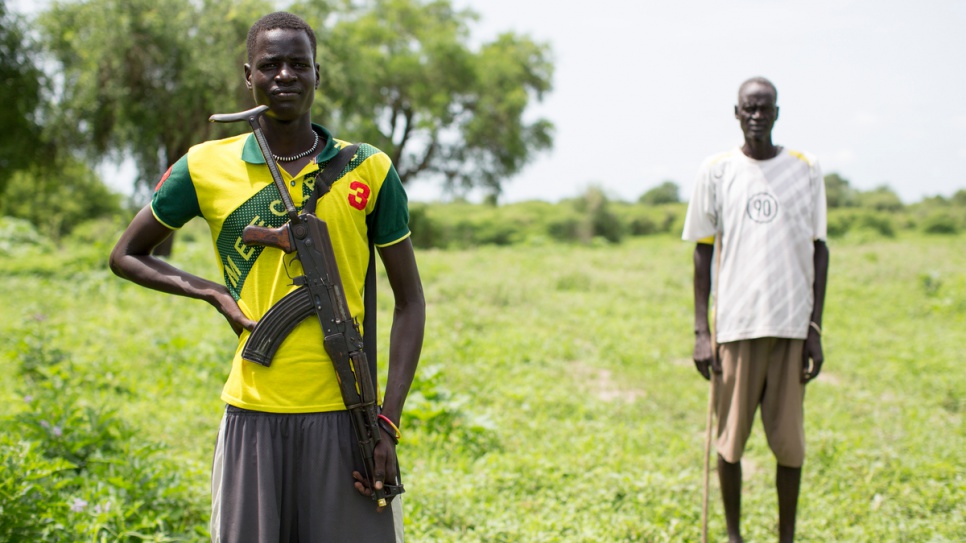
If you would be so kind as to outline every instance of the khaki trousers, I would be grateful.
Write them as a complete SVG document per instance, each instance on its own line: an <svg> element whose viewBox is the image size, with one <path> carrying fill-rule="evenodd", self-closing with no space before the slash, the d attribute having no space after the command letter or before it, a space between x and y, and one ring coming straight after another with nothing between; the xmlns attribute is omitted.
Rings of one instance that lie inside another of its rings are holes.
<svg viewBox="0 0 966 543"><path fill-rule="evenodd" d="M781 338L759 338L719 344L717 348L723 374L715 375L718 390L716 407L718 416L717 451L728 463L736 463L741 459L752 425L756 410L761 406L761 417L768 443L779 465L792 468L802 467L805 454L804 421L803 405L805 386L801 381L804 340Z"/></svg>

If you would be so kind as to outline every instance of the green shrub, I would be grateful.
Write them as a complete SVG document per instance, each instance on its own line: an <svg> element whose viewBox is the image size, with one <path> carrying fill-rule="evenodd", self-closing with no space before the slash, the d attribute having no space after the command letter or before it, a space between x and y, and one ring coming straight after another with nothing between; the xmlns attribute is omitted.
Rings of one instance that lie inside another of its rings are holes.
<svg viewBox="0 0 966 543"><path fill-rule="evenodd" d="M960 229L958 222L955 218L948 213L938 212L932 212L921 222L921 228L924 232L932 234L957 234Z"/></svg>
<svg viewBox="0 0 966 543"><path fill-rule="evenodd" d="M109 253L125 226L119 216L100 218L83 222L77 225L64 240L65 243L77 246L82 245L95 246L105 253Z"/></svg>
<svg viewBox="0 0 966 543"><path fill-rule="evenodd" d="M183 467L164 456L165 447L137 435L107 399L116 395L117 387L99 374L73 361L70 353L60 347L62 328L39 318L27 323L20 340L14 344L13 357L23 381L19 391L23 399L23 409L0 419L0 461L5 467L0 479L0 540L25 541L170 541L183 538L201 526L206 513L186 481Z"/></svg>
<svg viewBox="0 0 966 543"><path fill-rule="evenodd" d="M680 203L679 189L678 185L672 181L665 181L664 183L645 192L639 199L639 203L652 206L665 204L676 203Z"/></svg>
<svg viewBox="0 0 966 543"><path fill-rule="evenodd" d="M620 243L626 235L639 236L666 233L679 234L683 225L686 204L649 205L609 200L602 190L592 186L580 197L559 202L529 201L497 206L462 202L446 203L412 203L410 209L410 228L414 245L419 248L469 248L487 245L510 245L522 243L539 243L547 238L566 243Z"/></svg>
<svg viewBox="0 0 966 543"><path fill-rule="evenodd" d="M864 213L859 215L856 225L859 228L873 231L885 237L895 237L895 228L892 220L887 214L881 213Z"/></svg>
<svg viewBox="0 0 966 543"><path fill-rule="evenodd" d="M576 211L583 216L577 232L577 241L588 243L595 238L602 238L612 243L619 243L625 234L624 223L610 210L610 202L603 189L597 186L590 186L581 197L574 200L573 205Z"/></svg>
<svg viewBox="0 0 966 543"><path fill-rule="evenodd" d="M91 168L84 163L71 158L61 158L57 163L40 165L16 173L12 176L0 202L0 214L13 216L30 221L38 230L54 240L58 240L83 222L97 218L114 216L121 214L121 197L109 189Z"/></svg>
<svg viewBox="0 0 966 543"><path fill-rule="evenodd" d="M555 204L535 201L510 204L499 207L459 203L429 205L417 203L412 206L410 225L415 245L422 248L468 248L486 245L509 245L550 238L560 241L589 243L596 237L615 243L621 240L627 228L621 217L613 213L602 193L595 194L591 191L583 198Z"/></svg>
<svg viewBox="0 0 966 543"><path fill-rule="evenodd" d="M595 238L602 238L611 243L619 243L623 238L625 234L625 228L623 223L612 213L605 209L601 209L594 212L591 216L591 235Z"/></svg>
<svg viewBox="0 0 966 543"><path fill-rule="evenodd" d="M852 223L854 220L854 215L849 213L838 213L830 210L827 219L827 233L829 237L841 237L845 235L851 227Z"/></svg>
<svg viewBox="0 0 966 543"><path fill-rule="evenodd" d="M505 222L491 214L474 223L461 223L463 233L465 234L461 237L465 240L465 246L493 245L503 246L511 244L519 232L517 225Z"/></svg>
<svg viewBox="0 0 966 543"><path fill-rule="evenodd" d="M476 205L459 202L450 204L414 204L410 211L410 226L415 245L422 248L466 248L484 245L506 245L521 241L530 229L525 218L518 217L510 217L505 208L498 208L488 205Z"/></svg>
<svg viewBox="0 0 966 543"><path fill-rule="evenodd" d="M828 236L833 237L841 237L851 232L861 231L862 233L891 238L895 236L896 230L892 214L870 210L850 209L844 210L836 209L829 212L827 226Z"/></svg>
<svg viewBox="0 0 966 543"><path fill-rule="evenodd" d="M419 439L438 441L440 445L444 443L455 444L463 452L475 457L498 449L499 445L492 423L484 416L474 414L468 409L472 402L472 397L454 394L444 387L443 373L441 366L435 365L420 368L415 377L406 404L406 412L407 422L415 432L419 433Z"/></svg>
<svg viewBox="0 0 966 543"><path fill-rule="evenodd" d="M415 247L422 248L445 247L444 235L441 228L430 216L430 206L423 203L412 203L409 210L410 214L409 227L411 232L412 242Z"/></svg>
<svg viewBox="0 0 966 543"><path fill-rule="evenodd" d="M824 176L824 180L826 188L826 194L827 206L830 208L852 207L858 205L858 192L850 186L850 182L839 175L833 172Z"/></svg>
<svg viewBox="0 0 966 543"><path fill-rule="evenodd" d="M547 226L547 233L555 240L563 242L572 242L578 239L581 234L581 228L582 222L577 216L568 216L550 222Z"/></svg>
<svg viewBox="0 0 966 543"><path fill-rule="evenodd" d="M683 218L685 214L686 204L645 205L641 204L626 204L616 203L612 208L625 224L627 233L633 236L641 236L657 234L666 234L679 235L683 227Z"/></svg>
<svg viewBox="0 0 966 543"><path fill-rule="evenodd" d="M870 191L859 192L857 196L858 206L877 211L899 211L903 209L903 203L893 189L886 185L882 185Z"/></svg>
<svg viewBox="0 0 966 543"><path fill-rule="evenodd" d="M36 444L18 437L12 432L1 432L0 437L0 541L42 541L45 528L54 520L44 513L50 505L57 500L57 482L62 472L74 466L61 459L50 459L44 456Z"/></svg>
<svg viewBox="0 0 966 543"><path fill-rule="evenodd" d="M0 257L19 257L34 253L50 253L55 246L47 237L40 234L29 221L8 216L0 218Z"/></svg>
<svg viewBox="0 0 966 543"><path fill-rule="evenodd" d="M641 236L654 234L660 232L659 226L650 218L645 216L639 216L631 219L631 220L628 226L628 231L631 236Z"/></svg>

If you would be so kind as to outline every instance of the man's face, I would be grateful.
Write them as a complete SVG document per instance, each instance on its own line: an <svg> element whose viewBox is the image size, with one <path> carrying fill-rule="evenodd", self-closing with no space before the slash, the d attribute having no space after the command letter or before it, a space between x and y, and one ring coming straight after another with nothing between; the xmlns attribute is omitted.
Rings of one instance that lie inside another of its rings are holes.
<svg viewBox="0 0 966 543"><path fill-rule="evenodd" d="M248 87L252 91L256 104L269 106L268 116L281 120L294 120L309 112L314 99L314 94L319 82L319 66L315 63L311 44L305 32L291 29L272 29L258 34L252 52L251 64L245 64L245 74Z"/></svg>
<svg viewBox="0 0 966 543"><path fill-rule="evenodd" d="M778 117L778 109L775 94L769 86L758 83L752 83L743 88L739 94L739 102L735 109L735 116L739 120L741 128L746 140L770 141L773 126Z"/></svg>

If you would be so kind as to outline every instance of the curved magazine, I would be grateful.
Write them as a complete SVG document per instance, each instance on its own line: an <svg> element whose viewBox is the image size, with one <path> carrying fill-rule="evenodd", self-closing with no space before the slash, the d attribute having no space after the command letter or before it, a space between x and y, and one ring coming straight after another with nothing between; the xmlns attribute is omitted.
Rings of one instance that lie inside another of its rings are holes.
<svg viewBox="0 0 966 543"><path fill-rule="evenodd" d="M271 307L259 321L248 339L242 352L243 359L269 367L275 353L282 342L296 325L306 318L314 314L314 308L308 288L302 287L288 294Z"/></svg>

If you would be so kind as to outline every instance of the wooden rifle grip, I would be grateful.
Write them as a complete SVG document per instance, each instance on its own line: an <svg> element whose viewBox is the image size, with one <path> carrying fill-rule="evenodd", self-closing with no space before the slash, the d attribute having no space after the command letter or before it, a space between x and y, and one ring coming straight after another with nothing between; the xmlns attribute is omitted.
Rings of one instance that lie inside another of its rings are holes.
<svg viewBox="0 0 966 543"><path fill-rule="evenodd" d="M293 252L295 248L289 232L289 224L284 225L275 229L267 227L251 225L244 227L242 235L242 240L246 245L255 246L264 246L278 248L287 254Z"/></svg>

